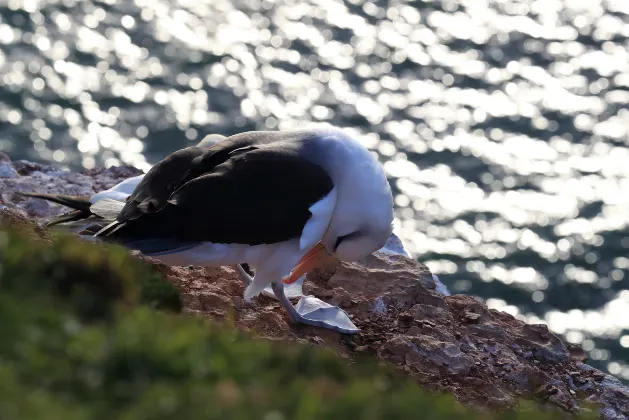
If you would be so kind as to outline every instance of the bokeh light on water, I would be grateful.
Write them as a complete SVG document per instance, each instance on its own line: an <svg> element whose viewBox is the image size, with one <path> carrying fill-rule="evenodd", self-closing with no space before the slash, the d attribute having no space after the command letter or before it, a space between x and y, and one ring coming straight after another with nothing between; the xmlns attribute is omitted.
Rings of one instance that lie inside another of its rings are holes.
<svg viewBox="0 0 629 420"><path fill-rule="evenodd" d="M379 155L395 189L398 230L415 256L428 265L455 292L469 293L530 322L544 322L570 342L583 345L594 365L629 380L629 135L629 2L624 0L448 1L304 1L212 0L146 1L5 0L0 6L0 149L17 158L47 161L71 168L129 164L145 169L171 151L191 144L209 133L231 134L251 129L279 129L330 124L343 127Z"/></svg>

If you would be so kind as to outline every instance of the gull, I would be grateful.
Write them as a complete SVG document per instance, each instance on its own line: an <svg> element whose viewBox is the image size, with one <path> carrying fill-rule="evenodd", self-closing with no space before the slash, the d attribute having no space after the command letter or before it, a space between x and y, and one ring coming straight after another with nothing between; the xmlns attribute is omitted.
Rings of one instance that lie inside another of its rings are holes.
<svg viewBox="0 0 629 420"><path fill-rule="evenodd" d="M207 148L194 146L174 152L152 167L140 181L125 202L117 202L117 218L92 235L100 240L115 242L169 265L180 266L194 265L205 266L236 265L241 278L246 285L243 298L249 302L269 285L292 321L335 329L328 321L339 314L330 304L320 309L331 310L323 319L308 318L294 308L284 293L284 284L291 284L311 270L334 261L356 261L383 247L392 231L393 203L391 189L382 167L373 154L358 141L337 128L323 128L285 131L251 131L230 136ZM241 267L244 262L255 270L253 278Z"/></svg>

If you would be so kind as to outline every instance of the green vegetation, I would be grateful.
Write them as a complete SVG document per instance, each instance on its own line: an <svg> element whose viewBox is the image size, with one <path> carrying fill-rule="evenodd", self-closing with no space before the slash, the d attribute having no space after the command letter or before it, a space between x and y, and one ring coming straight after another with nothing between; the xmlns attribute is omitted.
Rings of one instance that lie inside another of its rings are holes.
<svg viewBox="0 0 629 420"><path fill-rule="evenodd" d="M58 420L99 419L135 420L146 419L346 419L350 418L373 419L540 419L549 418L537 412L505 413L491 417L486 414L470 414L447 396L437 396L420 391L416 385L373 363L348 364L328 352L301 345L280 345L252 338L238 331L221 329L206 320L179 315L180 303L175 289L154 270L116 247L87 244L66 236L55 236L51 246L15 232L0 229L0 418L4 420L53 419Z"/></svg>

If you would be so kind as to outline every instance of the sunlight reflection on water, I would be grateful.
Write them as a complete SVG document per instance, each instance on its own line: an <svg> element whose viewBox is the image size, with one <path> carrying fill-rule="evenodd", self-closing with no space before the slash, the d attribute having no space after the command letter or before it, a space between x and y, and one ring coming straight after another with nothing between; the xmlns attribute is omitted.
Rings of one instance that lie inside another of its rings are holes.
<svg viewBox="0 0 629 420"><path fill-rule="evenodd" d="M0 149L15 157L54 162L74 168L130 164L145 170L167 153L191 143L212 132L228 134L254 129L284 129L324 124L340 125L379 155L394 186L398 231L412 253L432 269L455 292L469 293L487 300L488 304L531 322L544 322L570 342L582 344L595 364L629 380L629 365L621 356L629 344L629 302L628 279L629 131L629 3L624 0L449 1L395 2L351 0L269 1L160 1L152 0L85 2L70 0L9 0L0 7Z"/></svg>

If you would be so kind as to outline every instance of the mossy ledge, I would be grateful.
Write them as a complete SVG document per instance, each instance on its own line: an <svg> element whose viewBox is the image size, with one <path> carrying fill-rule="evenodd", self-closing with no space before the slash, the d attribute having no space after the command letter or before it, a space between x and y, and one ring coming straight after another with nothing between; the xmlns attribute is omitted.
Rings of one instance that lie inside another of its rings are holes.
<svg viewBox="0 0 629 420"><path fill-rule="evenodd" d="M385 367L363 360L351 364L327 351L301 344L279 344L254 338L243 332L218 326L206 319L182 316L178 312L181 307L176 288L151 266L136 259L119 247L86 243L71 235L53 234L45 241L36 240L22 229L8 228L4 222L0 230L0 403L2 419L132 419L183 418L198 419L253 418L276 419L388 418L459 419L536 419L557 417L556 411L542 414L528 405L506 412L493 414L473 412L456 403L452 397L423 391L411 381Z"/></svg>
<svg viewBox="0 0 629 420"><path fill-rule="evenodd" d="M605 420L629 419L629 387L586 364L583 350L565 343L544 325L527 324L465 295L450 295L439 288L427 266L391 248L354 263L335 264L308 274L303 291L344 309L362 331L347 337L325 329L292 325L276 300L261 295L248 304L242 300L244 287L232 267L169 267L119 248L92 244L73 235L65 236L37 224L68 210L60 206L20 194L31 191L88 197L138 173L133 167L114 167L75 172L26 161L13 162L0 152L0 228L4 228L0 260L0 418L121 418L125 419L181 417L186 418L430 418L561 418L587 415ZM8 229L19 229L22 234L9 233ZM82 228L65 226L65 232Z"/></svg>
<svg viewBox="0 0 629 420"><path fill-rule="evenodd" d="M2 419L157 419L161 418L196 419L254 418L267 419L363 418L370 419L545 419L566 417L554 409L544 413L526 402L500 413L472 411L456 402L451 396L426 391L399 373L370 359L358 359L351 363L328 351L298 343L276 343L255 338L244 332L218 325L207 319L180 315L181 304L175 287L150 265L140 261L118 247L87 243L71 235L53 234L42 240L35 239L32 234L0 222L0 297L0 411Z"/></svg>

